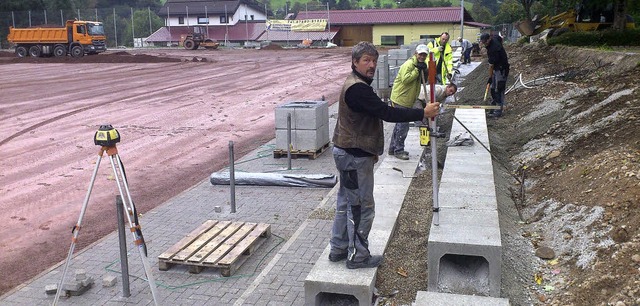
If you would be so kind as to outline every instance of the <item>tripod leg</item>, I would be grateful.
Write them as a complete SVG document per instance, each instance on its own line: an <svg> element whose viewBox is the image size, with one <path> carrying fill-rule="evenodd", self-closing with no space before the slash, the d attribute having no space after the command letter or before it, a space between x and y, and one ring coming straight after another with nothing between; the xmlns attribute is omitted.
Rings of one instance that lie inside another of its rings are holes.
<svg viewBox="0 0 640 306"><path fill-rule="evenodd" d="M85 198L82 206L80 215L78 220L72 231L72 240L63 270L62 276L56 292L53 304L55 306L58 301L64 284L64 280L66 275L71 258L72 258L78 236L81 228L81 224L84 217L91 193L99 167L102 158L103 150L101 150L97 160Z"/></svg>
<svg viewBox="0 0 640 306"><path fill-rule="evenodd" d="M132 221L131 216L135 211L127 183L124 173L123 168L118 155L116 153L109 156L112 169L124 207L129 213L124 213L127 217L134 241L138 249L147 278L155 305L158 305L157 300L157 290L155 281L145 253L145 247L141 235L137 234L139 230ZM118 175L118 171L116 167L116 161L122 177L124 188L126 192L126 199Z"/></svg>

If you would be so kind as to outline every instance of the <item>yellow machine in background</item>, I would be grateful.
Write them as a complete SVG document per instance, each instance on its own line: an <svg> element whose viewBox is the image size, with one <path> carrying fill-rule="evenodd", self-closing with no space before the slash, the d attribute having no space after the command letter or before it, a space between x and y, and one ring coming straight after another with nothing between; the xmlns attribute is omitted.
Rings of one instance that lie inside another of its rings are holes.
<svg viewBox="0 0 640 306"><path fill-rule="evenodd" d="M539 19L535 17L531 20L524 20L516 23L516 27L521 34L525 36L530 36L539 34L547 29L551 29L547 35L547 37L556 36L569 31L576 32L601 30L611 27L613 24L613 17L606 19L601 13L596 21L590 16L584 18L577 14L575 10L571 9L554 16L546 16ZM632 29L636 27L633 21L628 19L626 25L626 29Z"/></svg>
<svg viewBox="0 0 640 306"><path fill-rule="evenodd" d="M192 50L196 50L201 46L207 49L216 49L219 47L219 43L212 39L208 38L207 31L206 27L202 26L194 26L191 33L181 37L181 44L185 49Z"/></svg>

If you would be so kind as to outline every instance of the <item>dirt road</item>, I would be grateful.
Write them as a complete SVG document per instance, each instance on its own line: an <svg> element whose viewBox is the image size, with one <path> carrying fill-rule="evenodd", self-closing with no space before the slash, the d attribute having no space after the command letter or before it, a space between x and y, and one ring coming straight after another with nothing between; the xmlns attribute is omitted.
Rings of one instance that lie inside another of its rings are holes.
<svg viewBox="0 0 640 306"><path fill-rule="evenodd" d="M101 124L110 123L121 133L122 141L118 145L119 153L126 168L132 196L141 214L201 181L228 163L228 141L234 141L236 156L240 156L275 137L273 108L288 101L317 100L323 96L329 101L336 101L342 81L349 71L350 49L314 49L308 50L225 50L207 51L161 50L145 51L146 55L136 55L130 51L86 57L77 61L50 59L16 59L5 55L0 57L0 213L0 295L65 258L69 246L72 227L77 221L99 151L93 142L94 133ZM115 229L115 185L107 158L101 162L76 251Z"/></svg>

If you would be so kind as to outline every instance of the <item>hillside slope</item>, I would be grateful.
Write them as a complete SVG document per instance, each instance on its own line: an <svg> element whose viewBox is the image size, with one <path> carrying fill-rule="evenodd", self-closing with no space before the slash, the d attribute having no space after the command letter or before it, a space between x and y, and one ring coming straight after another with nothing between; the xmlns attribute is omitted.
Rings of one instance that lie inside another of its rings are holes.
<svg viewBox="0 0 640 306"><path fill-rule="evenodd" d="M511 68L511 84L515 83L520 74L526 87L514 88L506 95L507 105L504 118L488 120L502 230L503 252L502 297L509 298L513 305L636 305L640 304L640 70L640 54L535 45L507 47ZM399 275L397 266L388 265L379 270L377 286L383 296L399 289L396 297L383 299L383 304L409 305L415 296L415 291L426 289L426 255L413 253L414 244L424 246L426 240L415 239L428 236L430 213L423 203L430 203L430 193L423 187L431 184L430 173L423 173L413 181L399 218L408 218L408 222L401 222L392 243L401 250L391 250L386 254L388 262L401 263L408 276ZM481 104L487 77L486 60L466 78L457 101L463 104ZM554 259L545 260L534 255L544 249L553 251ZM444 126L452 119L450 114L441 121ZM522 180L524 168L524 189L515 179Z"/></svg>

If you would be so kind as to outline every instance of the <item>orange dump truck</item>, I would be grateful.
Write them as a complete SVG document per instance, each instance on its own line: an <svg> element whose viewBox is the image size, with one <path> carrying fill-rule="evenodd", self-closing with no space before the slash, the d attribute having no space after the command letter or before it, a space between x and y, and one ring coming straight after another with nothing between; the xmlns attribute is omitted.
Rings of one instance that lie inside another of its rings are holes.
<svg viewBox="0 0 640 306"><path fill-rule="evenodd" d="M106 51L106 37L104 33L104 28L101 22L69 20L64 27L56 28L41 27L33 28L15 28L11 27L7 39L8 41L16 46L15 52L18 57L23 57L30 56L34 57L49 56L61 57L69 54L73 57L81 57L87 54L96 54Z"/></svg>

